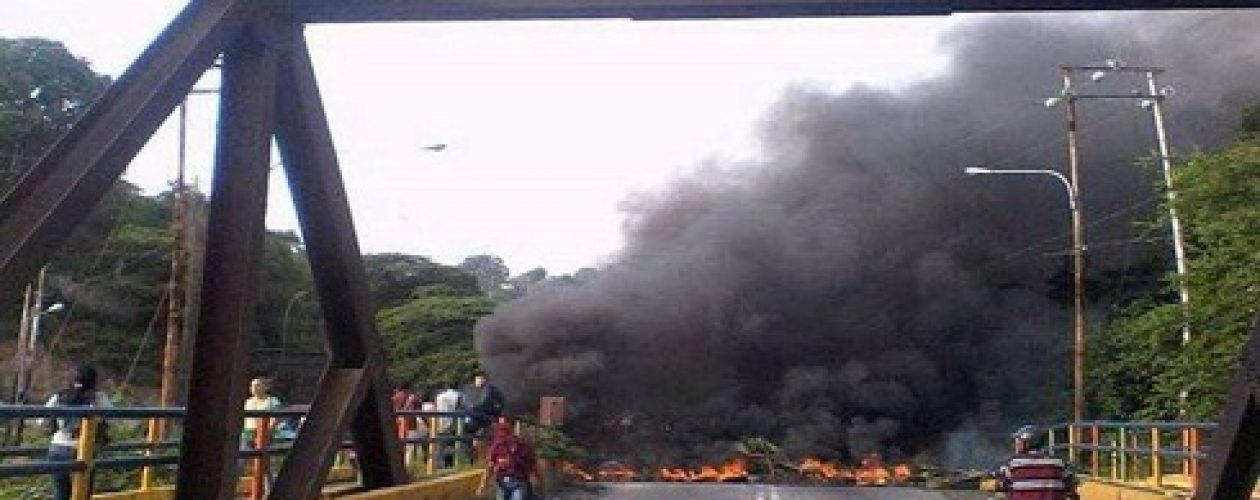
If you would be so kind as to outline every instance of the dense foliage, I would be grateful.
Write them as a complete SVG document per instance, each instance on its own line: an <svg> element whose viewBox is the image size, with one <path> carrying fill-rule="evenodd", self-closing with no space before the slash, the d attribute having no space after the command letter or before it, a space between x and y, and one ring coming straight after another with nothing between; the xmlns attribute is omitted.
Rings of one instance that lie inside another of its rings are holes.
<svg viewBox="0 0 1260 500"><path fill-rule="evenodd" d="M1092 382L1102 416L1116 418L1212 420L1217 416L1260 301L1260 205L1260 141L1259 108L1252 108L1244 114L1241 139L1221 151L1195 154L1176 167L1174 182L1176 194L1175 208L1185 229L1189 266L1190 308L1185 311L1177 302L1175 274L1170 273L1164 283L1114 317L1101 336L1095 339ZM1193 340L1182 346L1181 328L1188 323ZM1166 224L1166 217L1155 224Z"/></svg>
<svg viewBox="0 0 1260 500"><path fill-rule="evenodd" d="M0 191L4 191L77 117L106 87L109 79L93 72L87 62L74 56L59 42L34 38L8 39L0 38Z"/></svg>

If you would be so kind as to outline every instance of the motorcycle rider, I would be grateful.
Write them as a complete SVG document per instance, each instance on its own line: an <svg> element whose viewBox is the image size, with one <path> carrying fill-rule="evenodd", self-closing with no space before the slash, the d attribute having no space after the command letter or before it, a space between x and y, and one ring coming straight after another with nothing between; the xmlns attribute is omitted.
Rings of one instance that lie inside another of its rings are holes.
<svg viewBox="0 0 1260 500"><path fill-rule="evenodd" d="M1005 492L1007 500L1075 500L1079 498L1076 492L1076 482L1066 463L1061 459L1044 453L1033 448L1033 443L1036 436L1036 429L1030 425L1021 428L1012 435L1015 443L1015 454L1008 459L998 473L998 491Z"/></svg>

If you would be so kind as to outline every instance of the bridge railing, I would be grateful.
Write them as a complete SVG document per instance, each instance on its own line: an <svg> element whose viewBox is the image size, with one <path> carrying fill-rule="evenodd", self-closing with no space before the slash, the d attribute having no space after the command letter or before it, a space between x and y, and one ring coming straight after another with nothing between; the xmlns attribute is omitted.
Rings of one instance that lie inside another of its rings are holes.
<svg viewBox="0 0 1260 500"><path fill-rule="evenodd" d="M94 492L94 472L104 470L140 470L139 490L158 488L156 469L163 466L173 466L179 463L177 427L170 423L184 418L185 408L113 407L55 407L24 405L0 405L0 421L61 419L74 418L80 421L74 461L51 461L46 458L49 446L45 437L38 443L0 447L0 479L63 474L71 474L73 500L88 500ZM463 432L467 412L398 411L397 428L403 447L404 459L414 476L420 477L433 475L448 467L457 468L472 463L472 437ZM253 442L242 439L238 458L243 461L242 476L248 477L248 495L252 498L262 498L268 486L272 458L282 457L288 453L306 415L305 409L283 409L279 410L246 410L245 418L257 419ZM102 429L102 422L133 421L147 421L147 438L104 443L97 439ZM352 450L352 442L346 440L333 468L351 472L348 477L330 477L330 481L355 479L357 466ZM414 432L418 422L425 422L425 433ZM158 425L167 430L165 439L159 439ZM296 427L289 423L298 420Z"/></svg>
<svg viewBox="0 0 1260 500"><path fill-rule="evenodd" d="M1141 482L1156 487L1177 487L1192 489L1197 482L1201 464L1209 452L1203 444L1217 424L1204 422L1145 422L1087 421L1078 423L1067 423L1050 426L1046 432L1046 446L1055 455L1064 456L1082 472L1094 478L1122 482Z"/></svg>

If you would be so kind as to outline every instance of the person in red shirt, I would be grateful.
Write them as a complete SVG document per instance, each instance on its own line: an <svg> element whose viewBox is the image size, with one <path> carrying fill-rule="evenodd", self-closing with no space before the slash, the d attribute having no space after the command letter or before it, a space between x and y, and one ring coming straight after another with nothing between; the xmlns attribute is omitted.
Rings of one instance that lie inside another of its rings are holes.
<svg viewBox="0 0 1260 500"><path fill-rule="evenodd" d="M408 383L403 383L396 388L391 397L392 406L395 412L419 410L420 396L413 391ZM397 416L399 437L405 439L412 439L419 438L417 417L412 416ZM419 448L415 443L407 443L404 448L404 457L407 464L411 463Z"/></svg>
<svg viewBox="0 0 1260 500"><path fill-rule="evenodd" d="M501 417L492 425L492 439L487 455L487 469L477 490L478 496L482 495L489 480L493 478L498 489L497 499L502 500L529 500L533 498L534 486L542 484L538 469L536 456L533 448L529 441L515 434L513 423L508 417Z"/></svg>

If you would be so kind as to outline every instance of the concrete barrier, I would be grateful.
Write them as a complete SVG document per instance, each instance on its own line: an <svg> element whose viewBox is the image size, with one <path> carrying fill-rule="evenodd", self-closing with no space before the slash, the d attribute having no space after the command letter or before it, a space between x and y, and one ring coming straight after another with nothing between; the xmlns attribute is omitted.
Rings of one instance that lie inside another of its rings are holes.
<svg viewBox="0 0 1260 500"><path fill-rule="evenodd" d="M402 498L420 500L463 500L473 498L482 473L481 469L463 471L440 477L427 479L397 487L369 492L353 493L343 493L338 490L352 490L354 485L344 485L346 481L356 480L357 471L348 467L334 467L329 473L329 486L322 498L350 498L389 499ZM92 500L170 500L174 498L174 486L163 486L149 489L94 494ZM250 481L248 477L239 480L237 491L239 495L248 495L250 490Z"/></svg>
<svg viewBox="0 0 1260 500"><path fill-rule="evenodd" d="M475 491L485 471L477 469L460 472L416 483L365 492L334 496L334 498L360 500L468 500L476 498Z"/></svg>
<svg viewBox="0 0 1260 500"><path fill-rule="evenodd" d="M1188 491L1183 491L1145 487L1138 485L1113 483L1097 481L1086 481L1081 484L1079 490L1082 500L1153 500L1186 499L1190 498Z"/></svg>

